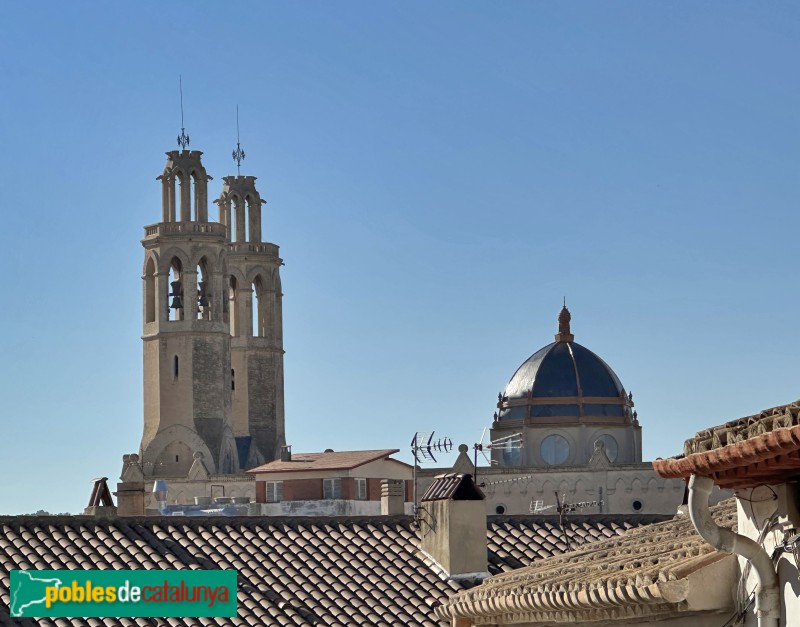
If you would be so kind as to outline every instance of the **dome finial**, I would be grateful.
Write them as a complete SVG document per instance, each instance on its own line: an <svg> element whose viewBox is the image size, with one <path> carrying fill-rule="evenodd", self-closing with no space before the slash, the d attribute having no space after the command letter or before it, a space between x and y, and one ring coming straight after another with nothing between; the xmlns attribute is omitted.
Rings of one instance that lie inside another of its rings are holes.
<svg viewBox="0 0 800 627"><path fill-rule="evenodd" d="M565 297L564 299L564 303L558 317L558 324L559 322L558 332L555 336L555 340L558 342L570 342L574 340L574 336L571 332L570 327L571 315L565 304Z"/></svg>

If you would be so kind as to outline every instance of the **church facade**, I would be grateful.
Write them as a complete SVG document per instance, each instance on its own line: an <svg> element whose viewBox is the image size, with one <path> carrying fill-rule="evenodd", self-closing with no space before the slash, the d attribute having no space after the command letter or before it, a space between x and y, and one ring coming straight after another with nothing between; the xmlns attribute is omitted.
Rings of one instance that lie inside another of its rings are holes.
<svg viewBox="0 0 800 627"><path fill-rule="evenodd" d="M208 184L211 179L202 164L200 151L183 149L168 152L166 165L159 179L162 186L161 222L144 227L143 328L144 426L139 455L131 463L138 465L145 480L170 479L171 489L180 491L180 482L197 483L180 497L205 496L213 477L242 478L238 496L253 496L252 478L243 472L279 457L285 441L284 424L282 301L279 246L262 240L262 201L253 176L225 176L218 200L219 220L208 219Z"/></svg>

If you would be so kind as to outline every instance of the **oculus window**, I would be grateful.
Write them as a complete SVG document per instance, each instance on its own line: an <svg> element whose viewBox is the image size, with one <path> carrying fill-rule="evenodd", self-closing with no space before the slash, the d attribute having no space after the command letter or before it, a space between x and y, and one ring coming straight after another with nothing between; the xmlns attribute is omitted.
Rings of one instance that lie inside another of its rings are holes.
<svg viewBox="0 0 800 627"><path fill-rule="evenodd" d="M540 446L540 453L543 460L549 465L559 465L563 464L568 460L570 452L569 442L562 436L557 434L553 434L545 437Z"/></svg>

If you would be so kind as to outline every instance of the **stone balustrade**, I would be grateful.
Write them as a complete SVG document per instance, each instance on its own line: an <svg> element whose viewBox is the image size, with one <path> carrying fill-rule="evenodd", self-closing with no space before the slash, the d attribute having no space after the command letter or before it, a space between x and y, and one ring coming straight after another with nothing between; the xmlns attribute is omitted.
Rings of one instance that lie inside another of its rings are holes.
<svg viewBox="0 0 800 627"><path fill-rule="evenodd" d="M145 238L160 236L179 235L196 234L227 236L227 226L216 222L163 222L144 227L145 234Z"/></svg>

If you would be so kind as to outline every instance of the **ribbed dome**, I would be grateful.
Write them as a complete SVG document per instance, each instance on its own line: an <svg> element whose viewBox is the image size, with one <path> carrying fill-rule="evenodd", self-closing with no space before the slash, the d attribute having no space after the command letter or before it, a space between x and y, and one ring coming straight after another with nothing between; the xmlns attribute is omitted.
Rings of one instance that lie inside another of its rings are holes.
<svg viewBox="0 0 800 627"><path fill-rule="evenodd" d="M559 332L556 336L556 341L544 347L535 353L519 367L510 380L498 403L498 421L503 421L531 419L546 419L555 418L557 422L572 422L594 417L629 420L632 401L627 395L619 379L610 367L595 353L575 342L569 326L570 316L565 306L559 316Z"/></svg>

